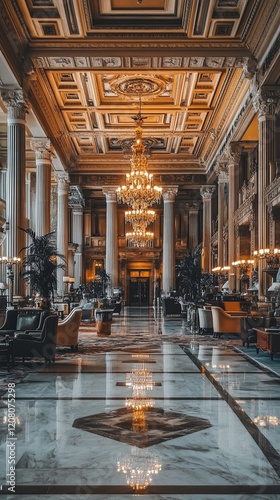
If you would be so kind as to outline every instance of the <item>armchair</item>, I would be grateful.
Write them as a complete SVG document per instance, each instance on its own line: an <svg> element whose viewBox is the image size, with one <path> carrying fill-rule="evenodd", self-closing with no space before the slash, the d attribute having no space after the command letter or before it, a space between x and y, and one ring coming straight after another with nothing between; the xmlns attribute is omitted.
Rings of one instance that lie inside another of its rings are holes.
<svg viewBox="0 0 280 500"><path fill-rule="evenodd" d="M245 319L244 316L232 316L225 311L221 307L212 306L211 311L212 311L213 327L213 337L220 337L221 335L234 334L241 335L241 333L244 329L244 323Z"/></svg>
<svg viewBox="0 0 280 500"><path fill-rule="evenodd" d="M44 321L50 314L50 310L32 309L27 308L25 309L7 309L6 314L5 320L0 330L0 337L14 337L15 332L23 332L27 330L41 330L43 326Z"/></svg>
<svg viewBox="0 0 280 500"><path fill-rule="evenodd" d="M211 310L207 309L198 308L199 325L200 333L213 333L213 323L212 314Z"/></svg>
<svg viewBox="0 0 280 500"><path fill-rule="evenodd" d="M58 323L57 332L57 336L56 345L57 347L66 346L70 346L72 351L78 350L78 334L82 316L82 308L78 307L73 309L69 315L62 321Z"/></svg>
<svg viewBox="0 0 280 500"><path fill-rule="evenodd" d="M57 334L58 317L57 315L50 315L45 320L41 331L35 330L22 333L15 333L12 345L12 356L13 360L18 357L23 358L32 357L43 357L47 362L55 361L56 336Z"/></svg>

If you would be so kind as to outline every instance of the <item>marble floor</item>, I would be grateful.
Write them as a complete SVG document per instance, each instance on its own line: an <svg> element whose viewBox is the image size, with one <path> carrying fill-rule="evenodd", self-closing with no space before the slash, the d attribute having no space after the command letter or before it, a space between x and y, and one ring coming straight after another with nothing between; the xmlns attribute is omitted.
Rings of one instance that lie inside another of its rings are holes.
<svg viewBox="0 0 280 500"><path fill-rule="evenodd" d="M111 336L107 338L97 337L95 327L89 324L81 327L79 353L72 353L67 349L59 350L55 364L46 367L42 362L19 364L9 372L2 368L2 388L7 388L0 403L0 496L7 499L78 500L127 499L142 495L148 499L183 500L280 500L280 359L277 355L272 363L266 354L256 358L253 348L243 350L240 340L234 338L226 340L203 336L191 331L183 318L155 315L152 308L126 308L121 316L114 315ZM15 429L9 422L16 415ZM22 368L23 376L17 377Z"/></svg>

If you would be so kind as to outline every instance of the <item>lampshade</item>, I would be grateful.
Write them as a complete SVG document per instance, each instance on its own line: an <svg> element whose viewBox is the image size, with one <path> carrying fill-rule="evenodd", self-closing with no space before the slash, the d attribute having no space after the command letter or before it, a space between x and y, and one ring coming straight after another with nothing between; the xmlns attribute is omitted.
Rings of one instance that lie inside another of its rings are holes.
<svg viewBox="0 0 280 500"><path fill-rule="evenodd" d="M259 289L259 284L258 282L254 282L251 287L248 288L247 291L250 292L258 291Z"/></svg>

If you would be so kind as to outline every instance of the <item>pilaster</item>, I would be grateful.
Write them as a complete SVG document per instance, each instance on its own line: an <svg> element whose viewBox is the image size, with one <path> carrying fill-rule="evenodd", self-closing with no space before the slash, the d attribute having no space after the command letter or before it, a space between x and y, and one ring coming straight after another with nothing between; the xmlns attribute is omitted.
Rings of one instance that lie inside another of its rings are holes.
<svg viewBox="0 0 280 500"><path fill-rule="evenodd" d="M175 198L178 190L178 186L171 186L165 188L163 192L164 211L163 230L163 264L162 287L163 294L167 294L170 290L174 288L175 284L175 230L174 207Z"/></svg>

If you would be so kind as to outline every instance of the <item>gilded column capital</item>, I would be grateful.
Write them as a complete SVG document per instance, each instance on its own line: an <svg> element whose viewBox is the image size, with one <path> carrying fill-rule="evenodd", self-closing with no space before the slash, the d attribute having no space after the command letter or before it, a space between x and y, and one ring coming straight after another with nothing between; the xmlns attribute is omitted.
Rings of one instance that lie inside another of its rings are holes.
<svg viewBox="0 0 280 500"><path fill-rule="evenodd" d="M50 160L51 158L54 154L54 149L49 138L32 138L30 142L31 149L36 152L36 160Z"/></svg>
<svg viewBox="0 0 280 500"><path fill-rule="evenodd" d="M211 199L215 191L215 186L202 186L200 189L200 193L204 201Z"/></svg>
<svg viewBox="0 0 280 500"><path fill-rule="evenodd" d="M117 187L115 186L111 186L107 187L103 187L102 190L102 191L106 198L106 202L116 202L117 200Z"/></svg>
<svg viewBox="0 0 280 500"><path fill-rule="evenodd" d="M16 119L25 120L25 117L28 106L22 89L18 88L3 86L0 89L2 98L8 110L8 119Z"/></svg>
<svg viewBox="0 0 280 500"><path fill-rule="evenodd" d="M167 186L163 188L163 198L164 202L175 202L175 198L178 191L178 187L176 186Z"/></svg>

